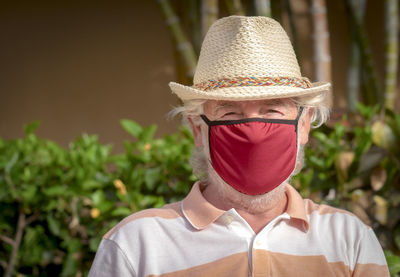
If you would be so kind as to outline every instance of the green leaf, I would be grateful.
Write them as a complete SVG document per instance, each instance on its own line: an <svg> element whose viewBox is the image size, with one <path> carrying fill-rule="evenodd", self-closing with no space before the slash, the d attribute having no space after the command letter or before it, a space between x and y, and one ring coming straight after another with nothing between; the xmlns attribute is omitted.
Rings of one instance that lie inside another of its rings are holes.
<svg viewBox="0 0 400 277"><path fill-rule="evenodd" d="M78 238L72 238L71 240L67 239L62 242L62 246L66 248L67 248L68 252L71 253L75 253L79 251L81 249L82 245Z"/></svg>
<svg viewBox="0 0 400 277"><path fill-rule="evenodd" d="M45 211L47 212L52 210L57 207L58 203L58 201L54 199L52 199L47 203L49 204L45 205L44 210Z"/></svg>
<svg viewBox="0 0 400 277"><path fill-rule="evenodd" d="M95 238L91 238L89 242L89 247L92 252L96 252L101 241L101 237L93 237Z"/></svg>
<svg viewBox="0 0 400 277"><path fill-rule="evenodd" d="M5 168L5 172L8 176L9 175L12 168L16 163L19 157L19 153L17 152L15 152L12 157L10 161L6 164Z"/></svg>
<svg viewBox="0 0 400 277"><path fill-rule="evenodd" d="M66 259L64 259L63 263L63 267L61 275L61 277L75 276L77 271L78 265L76 260L74 257L73 253L71 253L67 255Z"/></svg>
<svg viewBox="0 0 400 277"><path fill-rule="evenodd" d="M322 142L326 142L328 139L327 135L321 132L315 131L313 132L313 136L317 139Z"/></svg>
<svg viewBox="0 0 400 277"><path fill-rule="evenodd" d="M131 214L132 212L129 208L125 207L116 207L118 208L114 209L113 210L111 213L112 216L125 217Z"/></svg>
<svg viewBox="0 0 400 277"><path fill-rule="evenodd" d="M60 236L60 226L61 222L58 220L57 220L50 215L47 215L46 220L47 220L48 226L50 230L54 235L59 236Z"/></svg>
<svg viewBox="0 0 400 277"><path fill-rule="evenodd" d="M94 206L98 206L99 205L104 201L105 201L105 199L104 192L102 190L98 190L94 192L91 197L93 202Z"/></svg>
<svg viewBox="0 0 400 277"><path fill-rule="evenodd" d="M143 129L143 131L140 135L140 139L141 139L146 142L152 140L157 129L157 126L153 124Z"/></svg>
<svg viewBox="0 0 400 277"><path fill-rule="evenodd" d="M43 245L44 240L46 236L44 233L44 229L41 225L37 225L34 227L27 227L24 234L22 248L20 252L22 256L22 261L27 265L34 265L40 263L44 251L45 245Z"/></svg>
<svg viewBox="0 0 400 277"><path fill-rule="evenodd" d="M101 214L103 214L107 212L112 209L113 205L114 204L108 201L104 201L104 202L99 203L98 206L97 206Z"/></svg>
<svg viewBox="0 0 400 277"><path fill-rule="evenodd" d="M357 103L356 105L357 109L363 117L367 119L367 120L371 119L373 115L374 115L378 112L379 108L379 104L373 106L369 106L361 104L362 103Z"/></svg>
<svg viewBox="0 0 400 277"><path fill-rule="evenodd" d="M102 214L106 212L111 209L113 205L112 202L107 200L103 191L101 190L97 190L97 191L93 193L91 197L93 202L93 206L99 209L101 213Z"/></svg>
<svg viewBox="0 0 400 277"><path fill-rule="evenodd" d="M309 156L309 160L312 165L318 167L320 169L324 169L325 167L325 163L323 162L327 160L321 159L315 156L311 156L310 158Z"/></svg>
<svg viewBox="0 0 400 277"><path fill-rule="evenodd" d="M29 185L26 189L20 192L22 198L24 202L28 202L29 203L34 201L35 200L36 190L37 192L37 187L33 185Z"/></svg>
<svg viewBox="0 0 400 277"><path fill-rule="evenodd" d="M153 207L158 208L163 206L164 204L165 206L165 202L162 197L158 196L148 195L144 195L146 196L143 196L140 202L141 202L140 204L144 207Z"/></svg>
<svg viewBox="0 0 400 277"><path fill-rule="evenodd" d="M108 172L102 172L98 171L95 173L95 177L96 181L103 183L105 183L110 182L110 178L106 173Z"/></svg>
<svg viewBox="0 0 400 277"><path fill-rule="evenodd" d="M160 175L161 169L159 168L150 168L145 171L145 182L147 186L148 189L153 190L155 189L155 185L160 179Z"/></svg>
<svg viewBox="0 0 400 277"><path fill-rule="evenodd" d="M122 119L120 122L122 126L125 130L126 131L134 137L136 137L137 138L141 133L143 129L139 124L131 120L126 119Z"/></svg>
<svg viewBox="0 0 400 277"><path fill-rule="evenodd" d="M400 257L395 255L390 251L389 250L385 250L384 252L388 265L391 276L395 276L396 274L400 273Z"/></svg>
<svg viewBox="0 0 400 277"><path fill-rule="evenodd" d="M34 133L36 129L40 126L40 121L36 120L37 121L34 121L25 125L24 128L25 135L27 136Z"/></svg>
<svg viewBox="0 0 400 277"><path fill-rule="evenodd" d="M101 183L95 180L90 179L85 181L82 184L82 188L85 190L90 190L101 187L102 186Z"/></svg>
<svg viewBox="0 0 400 277"><path fill-rule="evenodd" d="M342 124L338 123L336 123L335 126L334 131L335 129L335 133L337 138L342 138L345 133L345 128Z"/></svg>
<svg viewBox="0 0 400 277"><path fill-rule="evenodd" d="M61 185L59 185L50 187L44 189L44 194L51 197L61 195L63 195L66 189L65 187Z"/></svg>

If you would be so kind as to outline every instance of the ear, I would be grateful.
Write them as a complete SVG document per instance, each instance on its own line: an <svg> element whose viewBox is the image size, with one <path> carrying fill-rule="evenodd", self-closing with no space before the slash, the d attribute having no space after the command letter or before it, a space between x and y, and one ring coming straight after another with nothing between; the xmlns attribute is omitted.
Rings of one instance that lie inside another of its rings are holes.
<svg viewBox="0 0 400 277"><path fill-rule="evenodd" d="M312 108L308 110L307 114L305 114L299 123L300 123L298 127L300 132L299 133L301 137L300 138L300 143L301 145L305 145L308 142L309 138L309 134L311 126L311 117L313 113L313 109Z"/></svg>
<svg viewBox="0 0 400 277"><path fill-rule="evenodd" d="M194 143L196 147L201 147L203 146L202 137L201 129L201 125L198 125L194 124L192 117L187 117L187 119L190 124L192 132L194 139Z"/></svg>

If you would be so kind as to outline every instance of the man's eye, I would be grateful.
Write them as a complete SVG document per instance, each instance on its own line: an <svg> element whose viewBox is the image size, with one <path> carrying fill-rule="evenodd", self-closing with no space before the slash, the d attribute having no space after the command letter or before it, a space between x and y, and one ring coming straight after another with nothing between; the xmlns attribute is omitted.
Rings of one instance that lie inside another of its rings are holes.
<svg viewBox="0 0 400 277"><path fill-rule="evenodd" d="M270 114L274 115L275 114L279 115L283 115L283 111L280 109L267 109L266 112L266 114Z"/></svg>
<svg viewBox="0 0 400 277"><path fill-rule="evenodd" d="M228 112L222 113L221 117L219 118L228 120L230 119L234 119L238 117L238 113L233 111L232 112Z"/></svg>
<svg viewBox="0 0 400 277"><path fill-rule="evenodd" d="M225 116L235 115L235 112L228 112L223 115Z"/></svg>

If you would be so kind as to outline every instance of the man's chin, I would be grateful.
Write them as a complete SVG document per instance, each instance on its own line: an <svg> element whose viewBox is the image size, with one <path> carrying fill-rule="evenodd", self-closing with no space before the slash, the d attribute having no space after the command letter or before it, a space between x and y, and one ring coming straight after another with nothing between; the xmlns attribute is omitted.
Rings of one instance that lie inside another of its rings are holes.
<svg viewBox="0 0 400 277"><path fill-rule="evenodd" d="M285 195L286 187L287 182L282 183L272 190L264 194L258 195L248 195L238 191L222 180L213 169L209 176L209 181L210 185L216 186L217 189L222 201L226 204L236 209L244 210L250 213L259 213L264 212L271 208L278 201Z"/></svg>

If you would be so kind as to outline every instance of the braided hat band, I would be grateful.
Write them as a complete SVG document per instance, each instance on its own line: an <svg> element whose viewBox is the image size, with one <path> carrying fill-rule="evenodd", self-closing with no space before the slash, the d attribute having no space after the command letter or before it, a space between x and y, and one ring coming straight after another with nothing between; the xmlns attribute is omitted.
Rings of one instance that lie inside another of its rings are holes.
<svg viewBox="0 0 400 277"><path fill-rule="evenodd" d="M271 18L259 16L254 17L238 16L229 16L218 20L211 26L203 41L198 62L194 76L194 86L186 86L172 81L169 85L173 93L183 100L198 99L233 100L250 100L291 97L328 92L330 88L330 83L324 82L312 83L302 76L300 70L295 53L289 38L280 24Z"/></svg>
<svg viewBox="0 0 400 277"><path fill-rule="evenodd" d="M253 86L288 86L302 88L304 89L313 87L310 82L307 78L283 77L238 77L236 78L224 78L216 80L210 80L197 84L196 84L191 87L205 91L209 91L220 88L234 87Z"/></svg>

